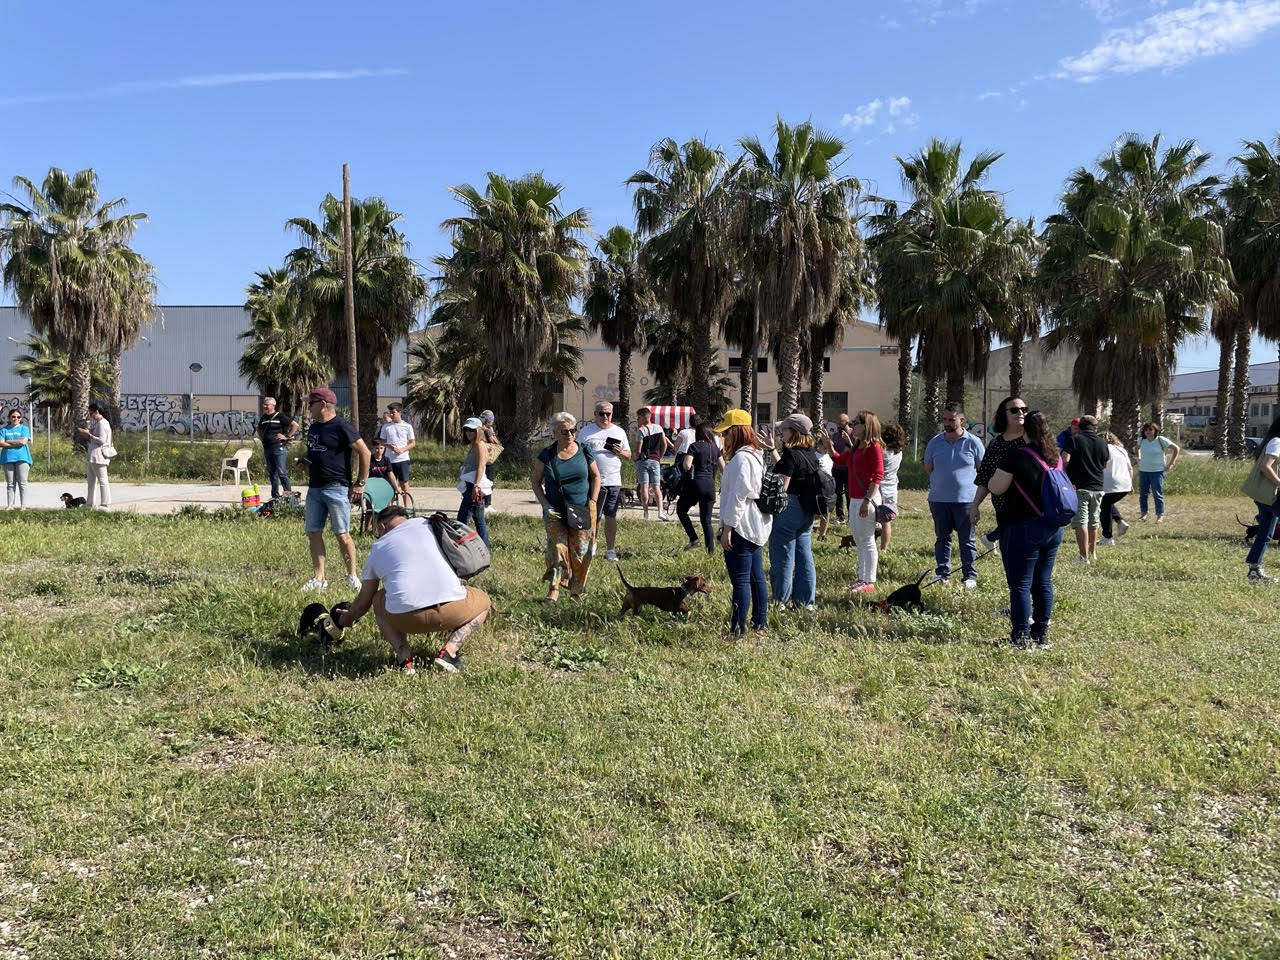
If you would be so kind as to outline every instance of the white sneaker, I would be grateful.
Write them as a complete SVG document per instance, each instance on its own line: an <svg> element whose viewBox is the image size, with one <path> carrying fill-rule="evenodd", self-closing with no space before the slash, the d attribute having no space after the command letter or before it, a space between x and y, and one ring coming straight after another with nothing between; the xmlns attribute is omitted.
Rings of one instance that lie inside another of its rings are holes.
<svg viewBox="0 0 1280 960"><path fill-rule="evenodd" d="M978 585L975 577L968 577L963 582L964 589L968 591L972 591L976 590Z"/></svg>
<svg viewBox="0 0 1280 960"><path fill-rule="evenodd" d="M936 573L926 581L922 586L929 586L940 583L945 584L949 582L949 576Z"/></svg>
<svg viewBox="0 0 1280 960"><path fill-rule="evenodd" d="M605 560L612 562L618 562L618 556L615 549L607 549L605 555Z"/></svg>
<svg viewBox="0 0 1280 960"><path fill-rule="evenodd" d="M1089 560L1084 556L1078 554L1073 557L1073 562L1077 564L1084 565L1089 565Z"/></svg>
<svg viewBox="0 0 1280 960"><path fill-rule="evenodd" d="M986 535L979 535L977 541L984 551L995 551L998 555L999 551L999 546L998 542L992 540Z"/></svg>
<svg viewBox="0 0 1280 960"><path fill-rule="evenodd" d="M1116 537L1124 536L1129 528L1129 524L1123 520L1118 520L1116 523Z"/></svg>
<svg viewBox="0 0 1280 960"><path fill-rule="evenodd" d="M1098 547L1114 547L1116 544L1115 538L1100 538L1098 542Z"/></svg>
<svg viewBox="0 0 1280 960"><path fill-rule="evenodd" d="M362 589L362 582L358 575L354 574L350 574L346 579L346 584L352 588L358 590Z"/></svg>
<svg viewBox="0 0 1280 960"><path fill-rule="evenodd" d="M804 606L805 612L812 614L816 612L816 604L811 603Z"/></svg>
<svg viewBox="0 0 1280 960"><path fill-rule="evenodd" d="M328 585L328 581L313 577L304 584L301 588L301 592L310 592L327 589Z"/></svg>

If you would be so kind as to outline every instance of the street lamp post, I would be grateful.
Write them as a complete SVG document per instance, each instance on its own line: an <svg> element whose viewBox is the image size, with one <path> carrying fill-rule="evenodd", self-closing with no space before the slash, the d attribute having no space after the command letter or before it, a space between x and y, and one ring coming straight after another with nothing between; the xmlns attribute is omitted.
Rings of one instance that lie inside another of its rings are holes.
<svg viewBox="0 0 1280 960"><path fill-rule="evenodd" d="M199 373L203 368L202 364L198 362L192 362L188 368L190 372L189 381L189 448L193 445L194 431L194 374Z"/></svg>
<svg viewBox="0 0 1280 960"><path fill-rule="evenodd" d="M144 395L144 411L146 438L145 471L148 476L149 474L151 435L150 395ZM147 343L149 349L152 344L148 337L144 336L140 336L140 340Z"/></svg>
<svg viewBox="0 0 1280 960"><path fill-rule="evenodd" d="M585 417L585 387L587 383L587 376L579 376L576 381L580 392L581 407L580 408L580 423Z"/></svg>

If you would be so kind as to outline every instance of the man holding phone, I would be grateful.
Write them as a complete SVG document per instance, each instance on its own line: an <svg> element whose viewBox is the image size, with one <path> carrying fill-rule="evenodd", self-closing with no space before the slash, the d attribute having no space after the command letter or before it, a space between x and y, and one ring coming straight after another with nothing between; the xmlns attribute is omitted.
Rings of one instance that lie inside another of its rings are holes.
<svg viewBox="0 0 1280 960"><path fill-rule="evenodd" d="M615 545L617 526L616 516L621 500L621 463L632 456L625 430L613 424L613 405L607 401L601 401L594 407L594 421L579 428L578 441L590 447L601 476L601 481L597 501L597 514L603 515L607 550L605 556L606 560L617 561Z"/></svg>

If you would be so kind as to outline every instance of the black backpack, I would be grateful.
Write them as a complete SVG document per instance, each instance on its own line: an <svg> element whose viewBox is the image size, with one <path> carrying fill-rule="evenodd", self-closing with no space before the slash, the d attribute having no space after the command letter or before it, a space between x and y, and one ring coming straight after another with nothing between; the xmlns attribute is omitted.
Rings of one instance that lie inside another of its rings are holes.
<svg viewBox="0 0 1280 960"><path fill-rule="evenodd" d="M838 496L837 486L832 474L819 470L818 473L820 489L817 499L817 513L827 515L836 504Z"/></svg>
<svg viewBox="0 0 1280 960"><path fill-rule="evenodd" d="M783 513L788 505L788 495L783 486L783 476L771 470L763 474L760 493L756 500L757 507L763 515L771 516Z"/></svg>

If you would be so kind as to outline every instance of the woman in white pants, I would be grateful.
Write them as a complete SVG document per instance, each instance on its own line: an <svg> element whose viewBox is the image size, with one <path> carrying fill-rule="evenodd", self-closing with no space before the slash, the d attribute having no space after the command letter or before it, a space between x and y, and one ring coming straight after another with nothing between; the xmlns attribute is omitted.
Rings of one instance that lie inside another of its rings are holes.
<svg viewBox="0 0 1280 960"><path fill-rule="evenodd" d="M97 506L104 509L111 504L110 487L108 477L109 458L103 453L104 448L112 447L112 431L109 421L105 418L103 408L96 403L91 403L89 407L89 417L88 426L78 428L78 432L88 439L86 469L87 483L86 506L91 507ZM97 493L97 499L95 504L95 488Z"/></svg>
<svg viewBox="0 0 1280 960"><path fill-rule="evenodd" d="M849 520L857 552L858 577L852 586L853 592L870 593L875 590L878 564L878 553L875 541L876 509L882 502L880 486L884 479L884 449L879 420L873 411L861 410L854 417L845 433L849 448L833 457L834 464L848 469Z"/></svg>

